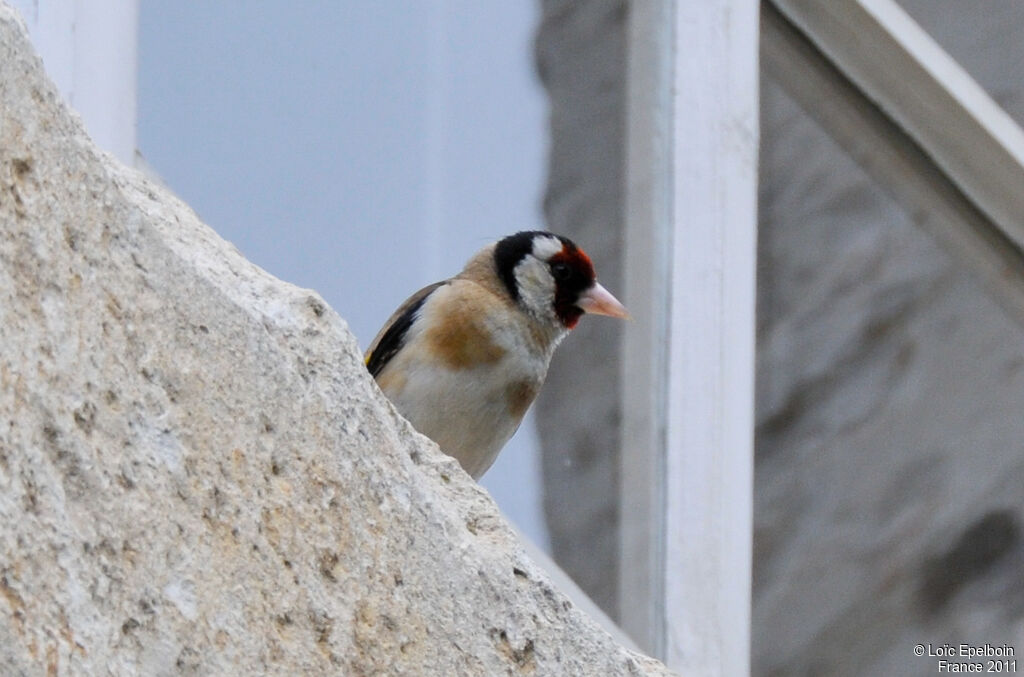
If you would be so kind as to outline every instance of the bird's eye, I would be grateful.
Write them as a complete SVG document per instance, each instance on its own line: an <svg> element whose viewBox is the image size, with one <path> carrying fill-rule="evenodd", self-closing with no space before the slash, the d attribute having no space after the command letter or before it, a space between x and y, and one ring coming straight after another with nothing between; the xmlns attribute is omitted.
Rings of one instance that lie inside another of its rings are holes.
<svg viewBox="0 0 1024 677"><path fill-rule="evenodd" d="M567 281L571 275L571 270L569 266L562 262L557 262L551 265L552 274L557 281Z"/></svg>

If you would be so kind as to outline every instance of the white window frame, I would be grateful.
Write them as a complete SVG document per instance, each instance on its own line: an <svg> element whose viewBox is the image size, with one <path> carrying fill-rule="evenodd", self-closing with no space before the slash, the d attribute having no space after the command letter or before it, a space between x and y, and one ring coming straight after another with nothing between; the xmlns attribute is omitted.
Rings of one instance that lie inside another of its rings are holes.
<svg viewBox="0 0 1024 677"><path fill-rule="evenodd" d="M758 124L758 3L754 0L633 2L629 27L626 242L626 304L636 317L626 330L622 359L624 412L620 474L620 562L619 601L623 628L646 650L685 674L749 675L749 651L752 507L754 338Z"/></svg>
<svg viewBox="0 0 1024 677"><path fill-rule="evenodd" d="M624 343L620 602L623 627L640 645L676 669L714 675L749 675L752 412L753 251L754 213L750 197L756 182L756 81L750 24L757 7L741 0L700 3L639 1L631 5L626 267L627 303L637 315ZM767 0L761 4L761 55L770 74L931 234L976 274L1012 318L1024 322L1024 131L892 0Z"/></svg>
<svg viewBox="0 0 1024 677"><path fill-rule="evenodd" d="M763 7L762 52L767 71L922 227L974 274L1012 319L1024 323L1024 132L958 64L892 0L774 0Z"/></svg>

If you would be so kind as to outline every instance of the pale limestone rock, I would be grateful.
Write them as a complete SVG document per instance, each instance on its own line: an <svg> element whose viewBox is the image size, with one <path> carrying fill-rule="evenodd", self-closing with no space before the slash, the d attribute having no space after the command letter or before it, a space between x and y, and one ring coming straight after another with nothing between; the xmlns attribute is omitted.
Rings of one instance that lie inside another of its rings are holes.
<svg viewBox="0 0 1024 677"><path fill-rule="evenodd" d="M356 343L343 322L316 294L278 281L244 259L168 192L98 152L53 92L14 12L0 3L0 602L0 674L665 675L662 665L621 648L569 603L524 554L486 493L393 412L364 370Z"/></svg>

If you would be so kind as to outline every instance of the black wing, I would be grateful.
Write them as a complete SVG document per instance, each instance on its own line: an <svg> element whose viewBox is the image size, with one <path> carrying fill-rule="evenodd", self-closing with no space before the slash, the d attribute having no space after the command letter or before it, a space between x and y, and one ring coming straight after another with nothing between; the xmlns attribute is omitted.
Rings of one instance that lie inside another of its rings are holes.
<svg viewBox="0 0 1024 677"><path fill-rule="evenodd" d="M366 353L365 362L368 370L375 379L387 364L401 348L404 344L406 335L415 318L417 313L431 293L441 286L448 284L448 281L442 281L428 286L420 290L404 302L389 319L372 343Z"/></svg>

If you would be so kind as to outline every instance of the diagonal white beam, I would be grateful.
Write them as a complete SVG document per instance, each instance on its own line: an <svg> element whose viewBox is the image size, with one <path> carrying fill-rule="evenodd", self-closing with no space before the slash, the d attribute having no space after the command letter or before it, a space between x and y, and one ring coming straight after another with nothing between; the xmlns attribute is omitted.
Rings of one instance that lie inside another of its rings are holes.
<svg viewBox="0 0 1024 677"><path fill-rule="evenodd" d="M857 88L911 137L947 177L1018 247L1024 247L1024 132L948 54L892 0L771 0L772 4L818 48Z"/></svg>
<svg viewBox="0 0 1024 677"><path fill-rule="evenodd" d="M790 6L798 6L806 26L809 17L821 22L841 5L861 5L851 0L840 0L810 9L792 0L774 0L763 3L761 55L766 70L874 179L902 205L920 227L937 239L956 259L974 273L1009 316L1024 326L1024 257L1017 240L1024 219L1000 224L993 215L1020 208L1019 201L1024 195L1024 169L1014 160L1022 144L1022 133L974 83L944 55L931 64L931 70L955 71L958 93L931 91L938 81L929 76L920 81L913 79L924 66L906 54L888 54L889 67L871 57L873 67L885 70L920 64L905 73L902 89L913 90L918 101L930 100L932 104L899 108L902 122L896 119L895 102L888 108L862 88L866 75L857 83L847 73L861 70L846 63L833 62L823 41L820 45L791 19ZM855 40L846 33L861 28L855 25L829 30L843 37L818 37L844 44ZM928 50L939 49L915 25L907 29L915 40L930 43ZM872 31L865 29L863 51L883 49L869 39ZM1006 185L1001 174L1019 177L1017 186ZM974 185L991 173L991 185ZM973 195L967 192L968 184L976 186ZM892 73L877 76L889 82ZM969 108L956 103L963 96ZM889 48L897 49L897 43L889 40ZM833 47L831 54L846 53Z"/></svg>

